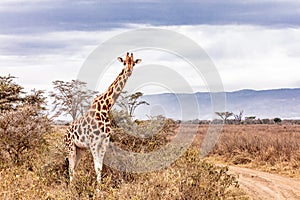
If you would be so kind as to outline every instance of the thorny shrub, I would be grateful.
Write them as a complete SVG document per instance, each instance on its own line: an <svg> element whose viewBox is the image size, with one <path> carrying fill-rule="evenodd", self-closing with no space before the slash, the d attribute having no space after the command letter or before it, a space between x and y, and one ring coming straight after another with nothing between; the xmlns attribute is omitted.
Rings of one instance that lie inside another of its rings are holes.
<svg viewBox="0 0 300 200"><path fill-rule="evenodd" d="M49 120L43 115L37 112L39 109L34 106L25 106L13 111L8 111L0 113L0 163L0 167L4 165L11 164L22 164L27 161L30 156L36 156L41 146L45 144L44 134L50 131L51 128Z"/></svg>

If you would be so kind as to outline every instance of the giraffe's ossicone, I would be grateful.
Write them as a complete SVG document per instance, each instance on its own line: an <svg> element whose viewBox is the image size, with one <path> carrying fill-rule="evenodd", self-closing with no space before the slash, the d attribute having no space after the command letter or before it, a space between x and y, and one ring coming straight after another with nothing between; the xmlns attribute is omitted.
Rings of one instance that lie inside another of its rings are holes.
<svg viewBox="0 0 300 200"><path fill-rule="evenodd" d="M82 154L82 151L86 149L90 151L93 157L95 170L97 175L97 181L100 182L101 180L101 172L103 164L103 159L107 148L109 144L109 137L112 132L111 121L109 116L109 112L119 96L123 89L130 74L131 76L134 65L140 63L141 59L134 60L133 54L129 55L127 52L125 59L119 57L118 60L123 63L125 67L114 81L109 87L106 92L96 97L93 102L89 110L83 116L78 119L74 120L68 128L65 135L65 145L68 155L69 172L70 176L70 182L72 181L76 167L77 167Z"/></svg>

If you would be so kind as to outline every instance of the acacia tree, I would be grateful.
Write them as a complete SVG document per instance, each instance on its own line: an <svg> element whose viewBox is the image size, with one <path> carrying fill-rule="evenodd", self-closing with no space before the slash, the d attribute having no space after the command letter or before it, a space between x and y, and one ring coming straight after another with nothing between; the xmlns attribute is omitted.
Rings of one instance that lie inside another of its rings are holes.
<svg viewBox="0 0 300 200"><path fill-rule="evenodd" d="M70 115L72 118L74 120L79 117L83 115L87 110L89 108L90 102L92 98L97 92L87 89L86 83L78 80L71 80L70 82L66 82L58 80L53 82L54 87L54 91L50 92L50 97L54 98L53 103L54 108L53 106L52 112L54 112L55 113L53 117L57 117L63 114L66 115Z"/></svg>
<svg viewBox="0 0 300 200"><path fill-rule="evenodd" d="M32 89L30 94L26 94L23 90L23 87L15 83L14 80L16 77L9 75L7 76L0 76L0 112L6 112L16 110L21 107L28 106L35 107L40 111L45 110L45 101L46 97L43 96L44 92L45 91Z"/></svg>
<svg viewBox="0 0 300 200"><path fill-rule="evenodd" d="M133 119L134 113L137 107L143 105L149 105L149 103L145 101L140 99L143 95L143 93L139 92L133 93L135 94L130 94L129 95L127 91L123 91L120 95L115 105L116 105L113 110L112 109L110 113L112 120L112 125L115 127L127 127L128 129L133 127L134 123Z"/></svg>
<svg viewBox="0 0 300 200"><path fill-rule="evenodd" d="M226 112L228 111L224 112L215 112L215 114L219 116L224 122L226 124L229 117L230 117L234 114L231 112Z"/></svg>
<svg viewBox="0 0 300 200"><path fill-rule="evenodd" d="M121 93L120 97L116 103L122 110L126 111L129 116L132 117L134 116L134 113L137 107L141 105L149 105L149 103L144 100L140 100L140 99L143 95L143 93L141 92L137 92L133 94L128 94L128 92L126 91Z"/></svg>
<svg viewBox="0 0 300 200"><path fill-rule="evenodd" d="M15 110L21 104L24 99L20 95L25 93L21 91L24 89L19 85L13 82L13 80L16 78L13 76L10 75L6 76L0 76L0 112L11 110Z"/></svg>

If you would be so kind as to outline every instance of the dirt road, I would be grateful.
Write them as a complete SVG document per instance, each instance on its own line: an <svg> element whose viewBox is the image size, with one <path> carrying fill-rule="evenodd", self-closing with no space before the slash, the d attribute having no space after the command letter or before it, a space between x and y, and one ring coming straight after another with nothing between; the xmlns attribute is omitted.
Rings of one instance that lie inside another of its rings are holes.
<svg viewBox="0 0 300 200"><path fill-rule="evenodd" d="M282 200L287 199L291 200L295 199L296 200L300 200L300 179L295 179L279 176L281 175L276 175L249 169L231 166L229 168L229 172L239 175L239 181L240 185L249 195L252 199L257 200L274 199Z"/></svg>

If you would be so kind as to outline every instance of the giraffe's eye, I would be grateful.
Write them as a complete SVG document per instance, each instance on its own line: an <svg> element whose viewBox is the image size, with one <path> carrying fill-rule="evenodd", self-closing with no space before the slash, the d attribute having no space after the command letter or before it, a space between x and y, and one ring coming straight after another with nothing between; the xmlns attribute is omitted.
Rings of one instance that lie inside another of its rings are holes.
<svg viewBox="0 0 300 200"><path fill-rule="evenodd" d="M133 63L133 66L135 66L135 63Z"/></svg>
<svg viewBox="0 0 300 200"><path fill-rule="evenodd" d="M125 66L126 64L124 61L123 65Z"/></svg>

